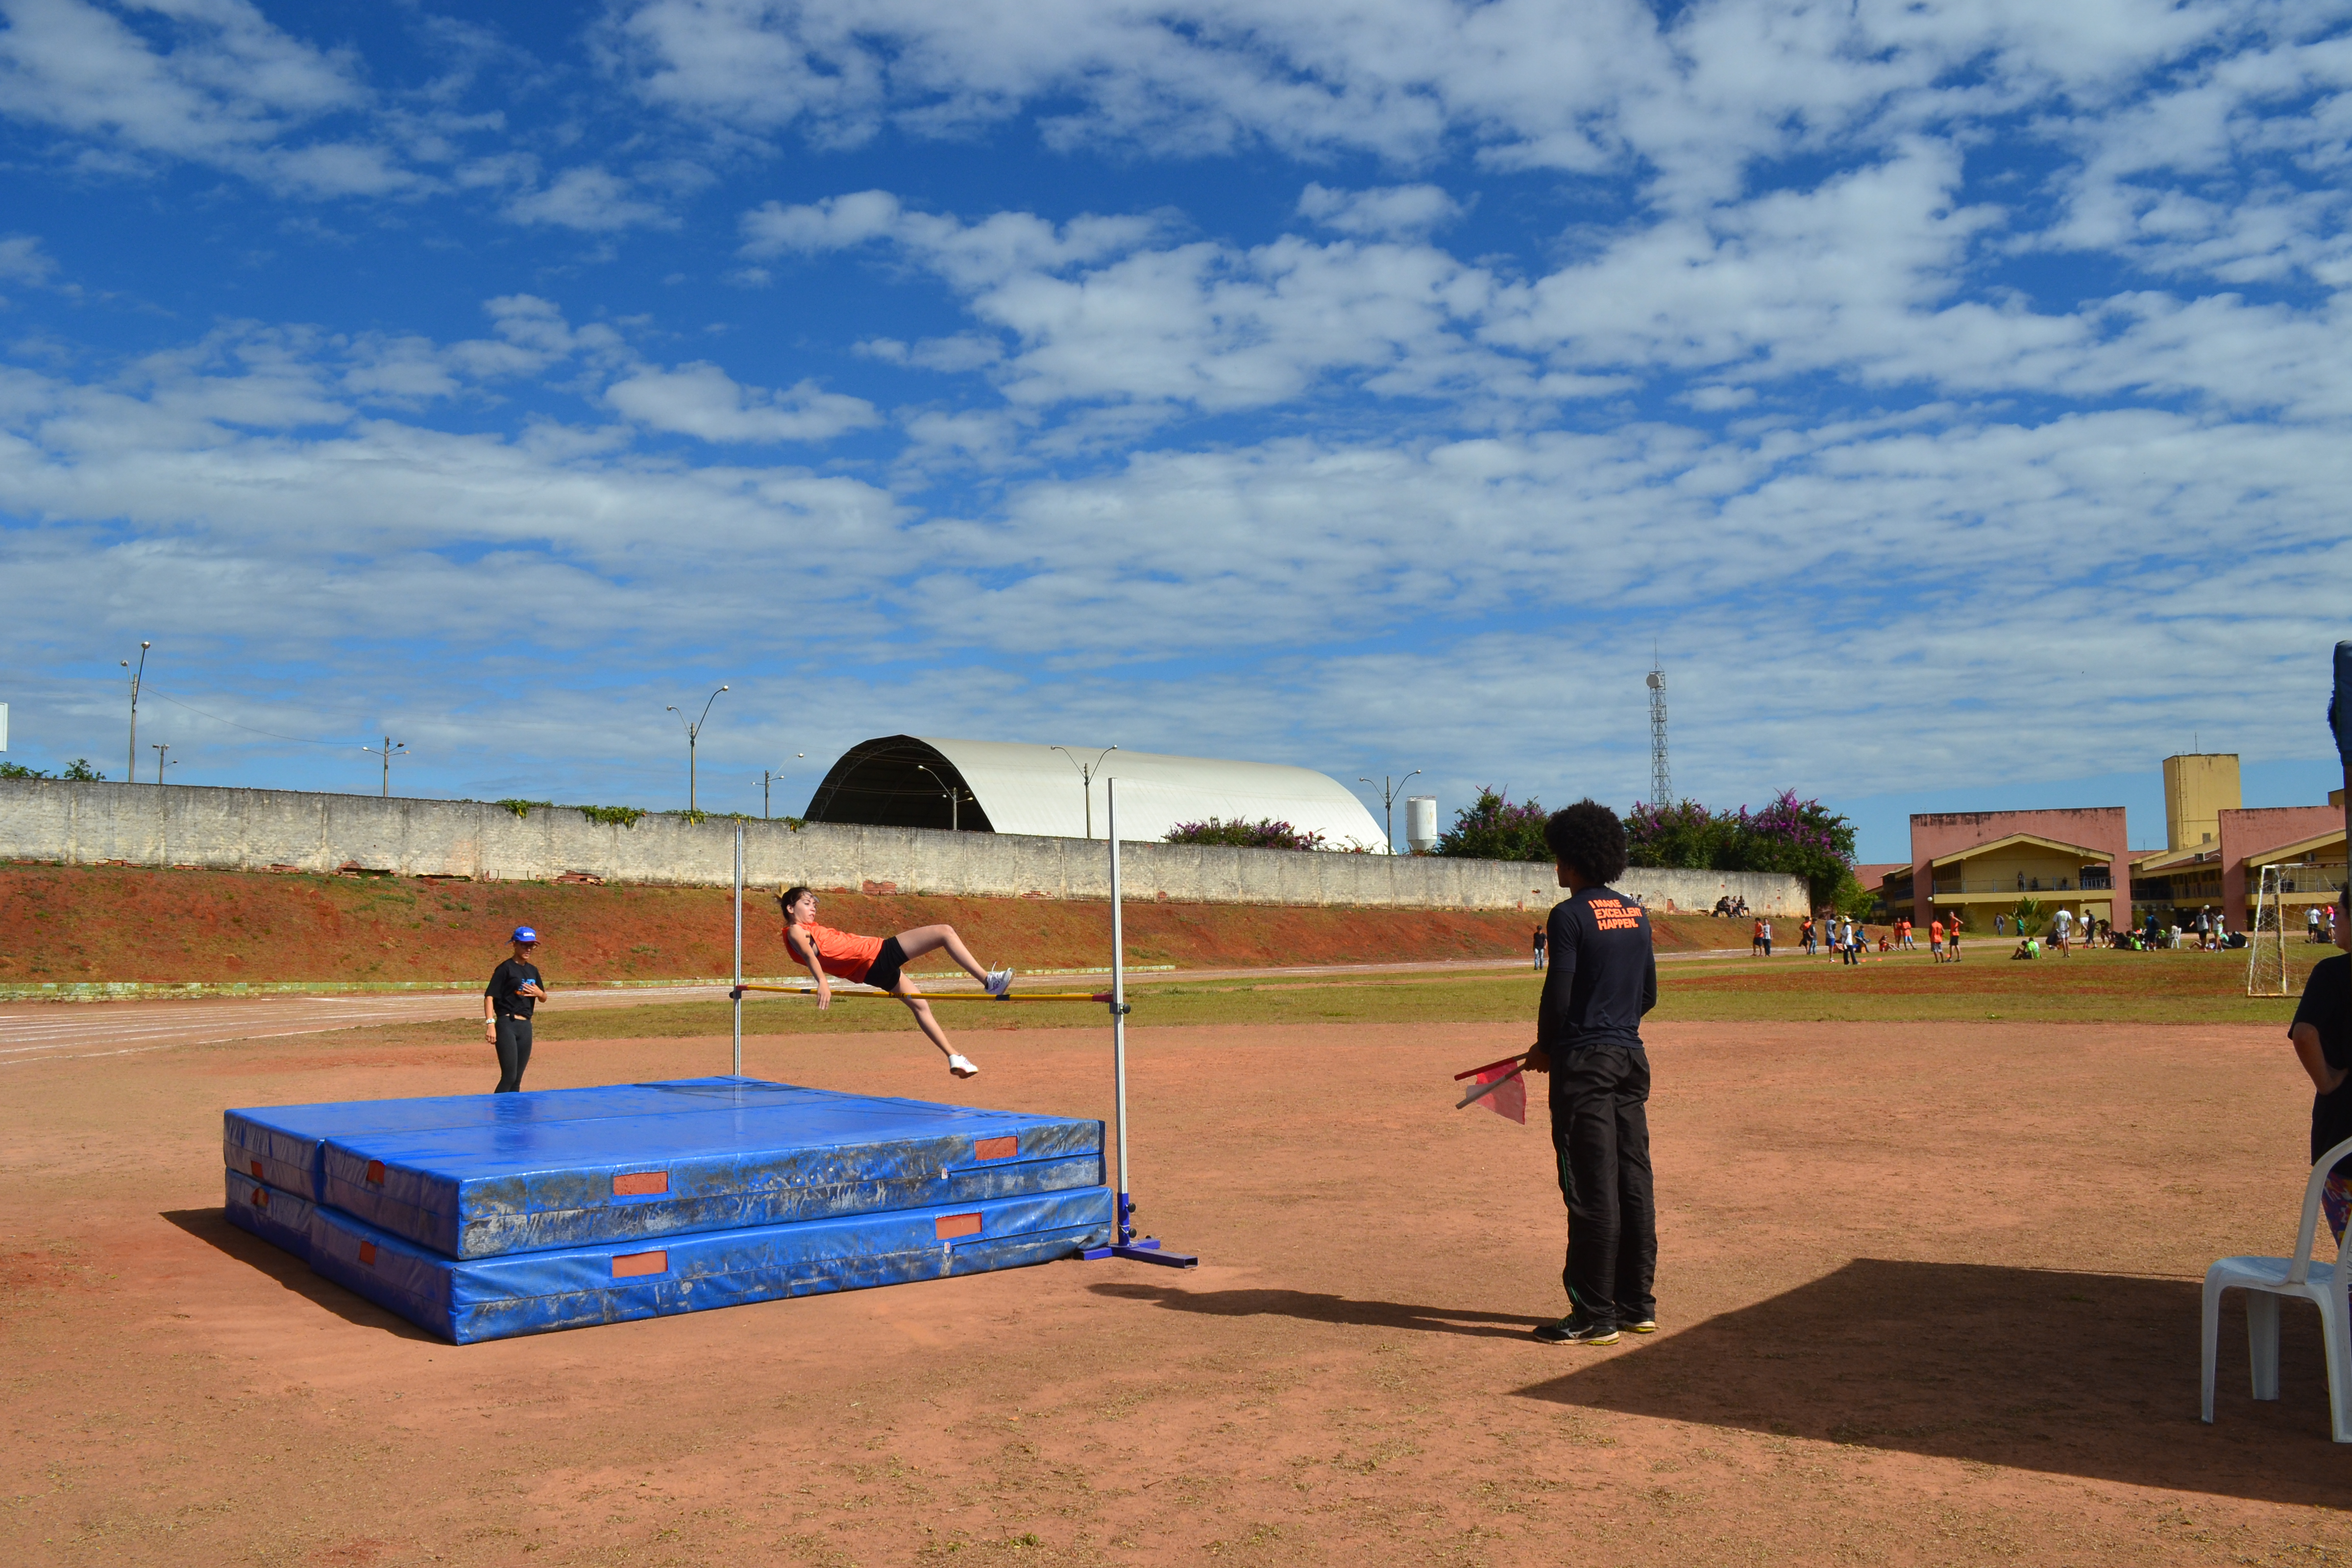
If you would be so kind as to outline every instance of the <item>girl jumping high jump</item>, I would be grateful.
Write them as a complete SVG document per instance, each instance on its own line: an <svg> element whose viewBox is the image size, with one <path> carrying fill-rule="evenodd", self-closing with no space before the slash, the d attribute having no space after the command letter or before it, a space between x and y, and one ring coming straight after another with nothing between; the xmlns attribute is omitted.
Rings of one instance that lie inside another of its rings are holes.
<svg viewBox="0 0 2352 1568"><path fill-rule="evenodd" d="M816 923L816 898L807 886L787 887L780 897L787 950L812 973L819 1010L830 1008L831 994L827 975L866 984L896 996L907 1005L923 1033L947 1056L950 1071L961 1079L974 1076L980 1068L954 1050L912 979L902 972L905 963L940 949L997 998L1007 994L1013 973L1010 966L992 972L982 969L951 925L940 924L915 928L888 938L875 938L837 931Z"/></svg>

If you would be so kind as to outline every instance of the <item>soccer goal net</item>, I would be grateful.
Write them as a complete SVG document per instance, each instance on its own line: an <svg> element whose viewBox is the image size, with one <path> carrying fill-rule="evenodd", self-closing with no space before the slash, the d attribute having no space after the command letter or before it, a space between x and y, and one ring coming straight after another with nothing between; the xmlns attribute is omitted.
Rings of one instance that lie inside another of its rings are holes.
<svg viewBox="0 0 2352 1568"><path fill-rule="evenodd" d="M2284 996L2290 994L2285 925L2281 900L2286 889L2283 868L2277 865L2262 866L2252 923L2249 934L2249 952L2246 994L2251 996Z"/></svg>

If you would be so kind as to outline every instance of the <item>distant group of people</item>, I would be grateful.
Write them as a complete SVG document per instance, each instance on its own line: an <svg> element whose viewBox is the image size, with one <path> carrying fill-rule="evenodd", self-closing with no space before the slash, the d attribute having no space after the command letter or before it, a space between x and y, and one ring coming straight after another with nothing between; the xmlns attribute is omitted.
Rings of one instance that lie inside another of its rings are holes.
<svg viewBox="0 0 2352 1568"><path fill-rule="evenodd" d="M1749 918L1751 912L1743 897L1736 898L1727 894L1719 898L1710 912L1713 917L1731 919Z"/></svg>
<svg viewBox="0 0 2352 1568"><path fill-rule="evenodd" d="M2314 906L2306 910L2306 942L2336 945L2337 938L2336 908L2333 903L2326 906Z"/></svg>
<svg viewBox="0 0 2352 1568"><path fill-rule="evenodd" d="M2229 931L2224 915L2207 907L2192 917L2175 911L2169 920L2151 910L2138 929L2117 933L2112 945L2140 951L2193 949L2215 952L2245 947L2247 939L2243 932Z"/></svg>
<svg viewBox="0 0 2352 1568"><path fill-rule="evenodd" d="M1824 951L1843 963L1859 964L1863 953L1868 951L1872 940L1866 928L1850 916L1829 915L1819 918L1808 915L1801 922L1799 940L1806 954L1814 955ZM1888 950L1887 935L1877 938L1879 952ZM1763 949L1765 957L1769 955L1769 940Z"/></svg>

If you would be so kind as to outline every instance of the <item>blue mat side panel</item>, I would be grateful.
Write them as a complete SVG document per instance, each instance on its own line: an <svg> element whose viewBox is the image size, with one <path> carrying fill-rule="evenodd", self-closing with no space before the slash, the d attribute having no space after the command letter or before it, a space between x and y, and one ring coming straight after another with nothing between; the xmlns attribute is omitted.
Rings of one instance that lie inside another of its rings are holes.
<svg viewBox="0 0 2352 1568"><path fill-rule="evenodd" d="M448 1129L328 1139L323 1149L322 1201L390 1232L451 1257L468 1258L982 1200L1102 1184L1104 1123L882 1100L492 1130Z"/></svg>
<svg viewBox="0 0 2352 1568"><path fill-rule="evenodd" d="M306 1261L310 1258L311 1218L316 1205L299 1194L253 1179L235 1170L225 1171L226 1198L224 1214L230 1223Z"/></svg>
<svg viewBox="0 0 2352 1568"><path fill-rule="evenodd" d="M991 1270L1072 1257L1109 1238L1113 1201L1107 1186L1076 1191L673 1237L657 1248L625 1244L463 1262L447 1259L332 1209L313 1210L310 1261L315 1271L436 1333L460 1343L799 1296Z"/></svg>
<svg viewBox="0 0 2352 1568"><path fill-rule="evenodd" d="M297 1162L288 1162L275 1152L284 1146L265 1142L258 1146L225 1137L223 1146L224 1165L230 1171L283 1191L304 1195L307 1201L316 1201L321 1191L315 1156L316 1143L310 1145L314 1153Z"/></svg>
<svg viewBox="0 0 2352 1568"><path fill-rule="evenodd" d="M681 1110L827 1104L856 1100L877 1106L923 1107L927 1102L855 1096L761 1079L723 1076L504 1095L478 1094L233 1109L224 1112L224 1165L247 1172L254 1158L264 1162L264 1180L323 1202L322 1143L330 1136L464 1127L505 1129L612 1117L674 1114Z"/></svg>

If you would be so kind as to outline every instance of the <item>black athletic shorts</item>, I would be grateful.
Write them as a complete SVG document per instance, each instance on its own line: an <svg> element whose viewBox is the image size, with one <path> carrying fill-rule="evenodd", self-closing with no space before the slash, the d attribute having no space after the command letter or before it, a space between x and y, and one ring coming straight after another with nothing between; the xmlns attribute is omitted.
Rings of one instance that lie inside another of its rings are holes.
<svg viewBox="0 0 2352 1568"><path fill-rule="evenodd" d="M882 990L893 990L907 959L897 936L884 939L882 949L866 972L864 983Z"/></svg>

